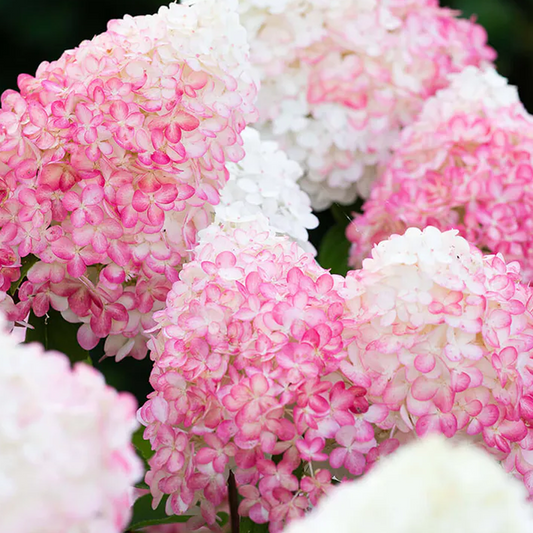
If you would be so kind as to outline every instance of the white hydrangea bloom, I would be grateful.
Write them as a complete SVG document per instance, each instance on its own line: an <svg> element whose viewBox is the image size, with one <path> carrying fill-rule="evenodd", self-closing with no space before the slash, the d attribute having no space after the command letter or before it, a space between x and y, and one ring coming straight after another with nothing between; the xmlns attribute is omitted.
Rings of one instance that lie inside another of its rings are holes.
<svg viewBox="0 0 533 533"><path fill-rule="evenodd" d="M132 486L142 476L142 466L131 445L131 436L136 427L135 402L129 394L119 393L105 384L103 376L90 366L79 363L72 369L66 356L55 352L44 353L39 345L17 345L14 338L3 332L3 320L0 329L0 435L0 503L2 531L13 533L121 533L130 519Z"/></svg>
<svg viewBox="0 0 533 533"><path fill-rule="evenodd" d="M290 158L300 163L305 171L301 187L310 194L315 209L325 209L335 202L350 204L358 194L367 195L378 165L386 160L401 128L412 120L426 99L447 84L446 75L460 71L466 66L487 64L495 55L486 45L486 35L483 29L470 21L457 19L455 12L440 8L434 0L240 0L241 23L246 27L250 41L252 62L262 83L259 95L260 130L264 137L278 140Z"/></svg>
<svg viewBox="0 0 533 533"><path fill-rule="evenodd" d="M260 213L267 217L273 230L279 233L286 234L296 241L308 251L313 251L312 245L308 241L307 229L314 229L318 224L318 219L312 213L309 196L301 190L297 182L304 172L297 163L289 159L274 141L262 141L258 132L250 127L242 132L245 155L244 159L237 163L228 163L227 167L230 174L230 179L221 192L221 201L216 210L217 221L230 221L234 222L254 220Z"/></svg>
<svg viewBox="0 0 533 533"><path fill-rule="evenodd" d="M317 509L303 519L291 524L284 533L323 533L333 531L337 533L446 533L530 533L533 529L533 509L526 500L527 492L521 483L505 473L501 467L484 451L467 444L454 444L444 438L433 436L411 445L407 445L382 461L375 469L359 481L343 484L318 505Z"/></svg>
<svg viewBox="0 0 533 533"><path fill-rule="evenodd" d="M363 268L368 272L376 272L405 265L411 266L416 265L414 275L420 277L424 275L432 276L441 275L446 276L449 270L454 275L464 277L478 272L483 266L483 256L479 252L474 253L471 246L464 238L459 236L457 230L441 231L431 225L422 230L414 227L408 228L403 235L394 235L374 246L371 256L363 260Z"/></svg>

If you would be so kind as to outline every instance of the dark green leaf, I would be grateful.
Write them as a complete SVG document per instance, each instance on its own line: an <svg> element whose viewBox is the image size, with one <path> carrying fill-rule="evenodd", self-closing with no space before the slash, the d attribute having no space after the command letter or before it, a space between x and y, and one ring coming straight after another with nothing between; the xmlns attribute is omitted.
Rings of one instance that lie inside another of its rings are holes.
<svg viewBox="0 0 533 533"><path fill-rule="evenodd" d="M358 213L362 212L363 200L358 198L352 205L346 206L341 205L337 203L334 203L331 208L331 211L336 222L340 225L347 226L351 221L353 217L353 213Z"/></svg>
<svg viewBox="0 0 533 533"><path fill-rule="evenodd" d="M186 522L190 517L188 516L168 516L165 512L165 504L168 496L164 497L157 508L156 510L152 509L152 496L148 494L136 500L133 509L133 515L127 530L135 530L144 528L152 525L167 524Z"/></svg>
<svg viewBox="0 0 533 533"><path fill-rule="evenodd" d="M104 341L102 340L97 349L91 350L90 354L95 368L105 376L106 383L119 391L127 391L135 395L139 405L143 405L146 401L147 395L154 390L149 381L149 377L153 367L153 362L148 356L141 360L137 360L132 357L126 357L121 361L118 364L113 357L102 358Z"/></svg>
<svg viewBox="0 0 533 533"><path fill-rule="evenodd" d="M36 342L40 343L48 350L56 350L67 355L72 363L82 361L91 364L89 353L80 346L77 340L77 331L80 325L67 322L58 311L52 309L43 317L36 317L33 312L30 315L29 322L33 327L33 329L27 328L25 343Z"/></svg>
<svg viewBox="0 0 533 533"><path fill-rule="evenodd" d="M243 517L240 522L240 533L268 533L269 529L268 528L268 524L257 524L247 517Z"/></svg>
<svg viewBox="0 0 533 533"><path fill-rule="evenodd" d="M323 268L330 269L332 274L346 275L348 268L348 257L350 244L345 235L345 227L338 224L328 230L321 243L318 255L318 261Z"/></svg>
<svg viewBox="0 0 533 533"><path fill-rule="evenodd" d="M26 277L29 270L39 259L33 255L29 255L21 259L20 277L17 281L12 284L9 290L9 295L14 296L19 287Z"/></svg>

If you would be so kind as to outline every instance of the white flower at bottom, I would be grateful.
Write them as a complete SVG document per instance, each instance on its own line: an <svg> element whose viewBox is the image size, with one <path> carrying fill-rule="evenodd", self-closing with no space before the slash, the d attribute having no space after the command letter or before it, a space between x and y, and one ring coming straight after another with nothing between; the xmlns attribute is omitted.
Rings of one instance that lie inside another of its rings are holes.
<svg viewBox="0 0 533 533"><path fill-rule="evenodd" d="M78 364L72 369L66 356L54 352L44 353L39 344L17 345L15 339L0 330L0 523L5 533L120 533L128 525L131 509L130 492L142 472L141 464L130 443L132 434L137 424L135 418L135 402L129 394L118 393L107 385L99 372L85 364Z"/></svg>
<svg viewBox="0 0 533 533"><path fill-rule="evenodd" d="M443 438L433 436L411 445L406 446L383 460L373 471L359 481L342 485L319 504L317 509L301 520L290 525L284 533L357 533L530 533L533 529L533 510L526 500L526 490L520 482L510 476L484 451L467 444L455 445Z"/></svg>

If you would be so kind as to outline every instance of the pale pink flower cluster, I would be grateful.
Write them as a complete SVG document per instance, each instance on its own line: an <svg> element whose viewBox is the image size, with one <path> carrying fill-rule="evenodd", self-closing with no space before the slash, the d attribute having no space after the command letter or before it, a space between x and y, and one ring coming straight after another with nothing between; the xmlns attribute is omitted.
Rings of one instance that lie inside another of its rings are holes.
<svg viewBox="0 0 533 533"><path fill-rule="evenodd" d="M447 84L446 78L449 73L458 72L469 65L488 65L495 57L494 51L486 45L486 30L470 21L457 18L456 12L438 6L438 0L336 0L325 2L321 0L244 0L240 2L241 20L248 31L253 62L261 79L261 90L259 94L260 128L265 137L277 140L290 157L302 164L306 172L301 185L311 196L315 209L325 209L334 202L350 204L359 192L366 195L377 164L385 161L402 127L413 120L425 100Z"/></svg>
<svg viewBox="0 0 533 533"><path fill-rule="evenodd" d="M346 356L341 339L343 304L336 290L343 279L331 275L286 237L278 237L265 226L245 225L234 229L228 224L224 227L215 225L204 232L193 261L185 266L168 296L166 310L155 315L160 328L151 353L155 362L150 381L155 390L139 412L140 419L147 428L144 434L156 452L150 462L151 469L146 478L157 505L163 494L169 494L167 513L194 515L199 511L208 524L214 524L217 508L226 501L228 468L233 469L242 499L240 513L258 523L270 522L270 531L280 531L286 521L299 516L330 487L332 474L328 468L307 466L297 478L299 465L328 460L336 467L346 464L352 473L359 474L364 470L364 462L351 461L352 446L334 451L326 448L326 440L342 426L348 440L357 427L358 409L363 407L365 389L344 384L337 374L341 360ZM367 438L363 446L367 452L374 445Z"/></svg>
<svg viewBox="0 0 533 533"><path fill-rule="evenodd" d="M80 345L89 350L106 337L106 355L145 357L146 339L141 332L152 325L152 312L163 307L167 291L195 243L197 230L207 226L228 176L226 162L240 160L244 155L240 134L248 121L255 119L255 84L249 74L247 34L238 21L237 1L200 0L194 4L163 6L156 15L111 21L106 32L64 54L58 61L41 64L35 76L19 76L20 93L5 91L0 112L0 289L5 292L20 276L21 260L33 254L38 259L20 288L16 308L8 296L3 303L11 319L24 319L31 308L40 317L52 306L72 322L83 322L78 334Z"/></svg>
<svg viewBox="0 0 533 533"><path fill-rule="evenodd" d="M484 251L503 254L507 261L520 261L525 281L533 278L533 117L526 112L519 100L517 91L492 69L481 71L472 67L452 77L451 85L426 102L421 114L413 124L405 129L393 155L364 207L364 214L357 216L347 230L347 236L354 243L351 253L351 264L356 267L369 253L372 245L394 233L403 233L408 226L423 228L430 224L443 230L455 228L468 240Z"/></svg>
<svg viewBox="0 0 533 533"><path fill-rule="evenodd" d="M345 374L368 391L367 399L372 406L385 408L388 412L385 418L375 423L376 427L402 441L433 432L474 441L490 450L502 460L505 470L523 479L529 491L533 495L533 433L530 427L533 417L533 289L519 283L520 275L517 262L506 264L500 255L484 256L453 230L442 233L433 226L423 229L409 228L403 236L396 235L374 247L371 258L364 259L362 270L348 272L344 297L353 321L352 332L345 335L348 343L348 359L341 364Z"/></svg>
<svg viewBox="0 0 533 533"><path fill-rule="evenodd" d="M18 345L11 336L1 331L0 336L0 474L0 501L2 529L7 532L28 533L121 533L129 522L131 510L131 490L142 474L142 466L131 444L132 433L136 428L135 401L129 394L117 392L105 384L103 376L90 366L79 363L72 369L67 356L53 352L44 353L40 344Z"/></svg>
<svg viewBox="0 0 533 533"><path fill-rule="evenodd" d="M344 484L334 490L305 519L292 523L285 533L323 533L333 531L337 533L429 533L467 533L530 533L533 529L533 508L526 498L526 491L519 482L503 472L496 462L484 452L466 443L455 445L441 437L432 436L405 447L360 481Z"/></svg>

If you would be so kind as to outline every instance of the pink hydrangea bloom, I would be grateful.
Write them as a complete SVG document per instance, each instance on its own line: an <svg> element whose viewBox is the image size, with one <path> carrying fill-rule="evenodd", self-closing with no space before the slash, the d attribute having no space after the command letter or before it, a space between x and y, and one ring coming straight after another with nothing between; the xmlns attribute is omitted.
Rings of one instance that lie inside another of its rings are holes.
<svg viewBox="0 0 533 533"><path fill-rule="evenodd" d="M515 262L506 264L501 255L485 256L452 230L442 233L433 226L423 229L409 228L403 236L395 235L374 247L371 258L364 259L362 270L348 272L345 289L342 293L353 319L352 332L347 338L348 360L341 364L342 371L354 380L367 379L369 383L367 399L373 408L385 408L388 412L385 418L374 423L384 436L393 436L404 442L414 437L436 432L451 437L469 439L487 448L501 459L506 470L523 479L529 491L533 495L533 437L530 426L533 419L533 289L520 283L519 265Z"/></svg>
<svg viewBox="0 0 533 533"><path fill-rule="evenodd" d="M352 242L351 261L355 267L369 253L372 245L394 233L403 233L408 226L425 227L430 224L443 230L455 228L468 240L484 251L503 254L507 261L519 260L525 281L533 280L533 210L532 206L533 160L533 118L523 109L516 90L493 70L481 71L472 67L453 77L449 88L441 91L433 98L427 101L421 114L415 122L404 130L394 154L364 207L364 214L355 217L346 234Z"/></svg>
<svg viewBox="0 0 533 533"><path fill-rule="evenodd" d="M119 393L105 384L103 376L90 366L79 363L72 369L67 356L53 352L44 353L39 344L17 345L13 337L1 331L0 336L1 353L0 364L0 501L2 527L6 532L29 533L121 533L130 520L132 487L142 475L142 466L131 444L131 436L137 425L135 417L136 402L129 394Z"/></svg>
<svg viewBox="0 0 533 533"><path fill-rule="evenodd" d="M226 501L228 470L233 470L241 497L240 513L258 523L270 522L270 531L280 531L284 523L298 517L330 488L332 471L341 477L361 474L366 467L364 455L377 445L371 423L387 415L387 409L367 407L364 387L352 384L340 374L341 361L346 358L342 333L343 301L337 293L344 280L327 272L294 243L259 224L213 226L204 231L193 261L184 266L167 299L166 309L154 315L159 329L153 345L154 368L150 380L155 390L138 413L155 453L147 479L156 503L167 493L167 513L193 515L199 511L206 522L213 525L218 507Z"/></svg>
<svg viewBox="0 0 533 533"><path fill-rule="evenodd" d="M265 137L277 139L291 158L301 163L306 172L301 185L311 195L315 209L324 209L334 202L351 204L358 192L366 194L377 165L385 160L402 127L412 121L426 99L447 84L446 77L450 72L458 72L467 66L489 64L495 57L494 51L487 46L485 30L471 21L457 18L456 12L438 6L437 0L265 0L244 0L240 2L241 19L249 34L253 62L261 79L261 90L259 94L260 128Z"/></svg>
<svg viewBox="0 0 533 533"><path fill-rule="evenodd" d="M31 254L39 259L18 292L16 308L8 296L3 303L11 319L24 319L29 310L42 317L51 306L73 322L83 322L78 335L81 346L90 349L106 336L106 355L143 357L147 351L142 330L153 325L152 312L163 307L166 294L196 240L196 231L208 225L228 175L226 161L238 161L244 156L240 134L248 121L255 119L255 85L249 74L247 34L239 22L235 1L200 0L194 4L163 6L156 15L111 21L106 32L63 54L58 61L41 64L35 76L19 76L20 93L8 90L2 95L0 117L0 290L7 291L20 275L21 260Z"/></svg>

